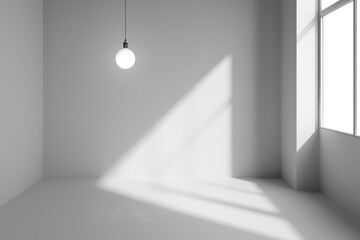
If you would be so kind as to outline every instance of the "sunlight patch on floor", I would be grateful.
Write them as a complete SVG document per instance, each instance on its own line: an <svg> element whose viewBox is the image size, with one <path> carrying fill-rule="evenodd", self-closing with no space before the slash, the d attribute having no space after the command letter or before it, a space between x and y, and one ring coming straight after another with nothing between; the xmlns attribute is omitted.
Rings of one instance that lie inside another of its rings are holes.
<svg viewBox="0 0 360 240"><path fill-rule="evenodd" d="M216 186L212 187L207 181L197 180L155 180L145 180L113 181L112 184L101 182L98 183L98 187L104 190L117 194L126 196L141 201L184 214L220 224L272 239L285 240L304 240L294 227L285 219L280 216L280 211L264 193L260 194L259 189L255 184L242 184L248 187L247 191L234 191L234 189ZM251 186L253 186L254 193L251 193ZM227 182L217 181L225 185ZM246 183L246 181L236 181Z"/></svg>

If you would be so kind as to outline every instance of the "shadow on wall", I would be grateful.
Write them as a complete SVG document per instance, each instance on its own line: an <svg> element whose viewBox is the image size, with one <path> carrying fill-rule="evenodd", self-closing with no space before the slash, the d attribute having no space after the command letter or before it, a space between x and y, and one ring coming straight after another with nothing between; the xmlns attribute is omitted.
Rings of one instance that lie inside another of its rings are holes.
<svg viewBox="0 0 360 240"><path fill-rule="evenodd" d="M117 24L122 22L121 2L109 0L107 4L88 0L84 9L82 0L71 1L71 9L66 1L48 0L45 4L45 85L45 171L45 176L68 176L96 177L100 176L135 177L163 177L184 176L189 177L212 176L279 176L280 105L279 54L279 2L258 0L228 1L149 1L133 0L129 6L128 40L137 57L136 65L130 71L122 71L115 66L114 55L122 44L121 29Z"/></svg>

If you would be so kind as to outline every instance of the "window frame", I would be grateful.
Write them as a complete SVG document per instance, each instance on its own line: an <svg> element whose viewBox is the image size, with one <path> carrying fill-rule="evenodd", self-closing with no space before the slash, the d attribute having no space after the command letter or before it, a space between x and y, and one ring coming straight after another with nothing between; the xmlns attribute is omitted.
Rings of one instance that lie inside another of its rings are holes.
<svg viewBox="0 0 360 240"><path fill-rule="evenodd" d="M357 60L357 0L340 0L334 3L321 11L321 0L319 0L318 7L319 5L318 24L318 28L319 30L318 35L318 39L319 71L319 110L320 108L319 124L320 128L356 137L360 137L357 133L358 126L357 121L357 98ZM323 105L324 101L323 96L323 81L324 83L323 74L323 20L327 15L352 2L353 2L353 129L352 134L338 130L323 127Z"/></svg>

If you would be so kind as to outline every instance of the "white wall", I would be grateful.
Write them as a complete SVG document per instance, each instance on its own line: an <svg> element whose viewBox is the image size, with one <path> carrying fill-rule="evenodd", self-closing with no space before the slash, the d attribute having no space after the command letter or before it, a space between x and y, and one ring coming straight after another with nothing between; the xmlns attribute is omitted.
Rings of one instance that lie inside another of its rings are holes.
<svg viewBox="0 0 360 240"><path fill-rule="evenodd" d="M314 190L318 188L318 172L319 174L318 152L317 80L317 0L282 0L282 66L282 114L282 176L292 187L301 190Z"/></svg>
<svg viewBox="0 0 360 240"><path fill-rule="evenodd" d="M359 146L360 142L360 138L355 137L348 135L331 131L329 130L321 129L320 134L320 166L321 188L322 192L334 200L350 212L360 217L360 184L359 186L360 178L359 172L360 166L360 150Z"/></svg>
<svg viewBox="0 0 360 240"><path fill-rule="evenodd" d="M42 54L43 30L42 18L43 4L42 0L2 0L0 3L0 32L1 32L0 43L0 117L0 206L4 204L42 177L43 153L42 133L43 113L43 82L42 78L43 70Z"/></svg>
<svg viewBox="0 0 360 240"><path fill-rule="evenodd" d="M115 65L114 56L121 46L123 39L123 1L113 0L44 0L44 7L44 94L45 177L100 177L110 172L123 176L196 176L230 176L275 177L280 175L280 0L187 0L183 1L171 0L128 0L128 42L138 58L133 69L124 72Z"/></svg>

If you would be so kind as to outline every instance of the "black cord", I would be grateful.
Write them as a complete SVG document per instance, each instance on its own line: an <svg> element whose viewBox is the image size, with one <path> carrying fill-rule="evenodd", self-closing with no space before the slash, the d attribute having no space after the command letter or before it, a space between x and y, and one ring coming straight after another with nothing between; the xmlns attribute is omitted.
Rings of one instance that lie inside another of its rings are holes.
<svg viewBox="0 0 360 240"><path fill-rule="evenodd" d="M125 0L125 41L127 37L127 0Z"/></svg>

